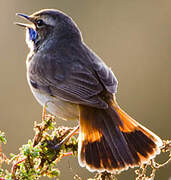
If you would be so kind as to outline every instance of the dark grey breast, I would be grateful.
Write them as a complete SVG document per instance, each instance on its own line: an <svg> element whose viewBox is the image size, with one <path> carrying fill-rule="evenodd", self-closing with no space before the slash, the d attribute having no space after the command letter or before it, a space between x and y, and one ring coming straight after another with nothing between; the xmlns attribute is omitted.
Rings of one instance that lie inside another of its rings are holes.
<svg viewBox="0 0 171 180"><path fill-rule="evenodd" d="M57 98L63 99L63 100L78 104L82 104L99 108L106 108L108 107L107 103L102 100L100 96L99 96L101 92L106 91L110 93L116 93L117 87L117 81L112 71L86 46L81 42L73 42L65 45L52 48L45 52L40 50L40 54L38 51L33 58L30 63L29 74L31 81L35 82L40 91L41 91Z"/></svg>

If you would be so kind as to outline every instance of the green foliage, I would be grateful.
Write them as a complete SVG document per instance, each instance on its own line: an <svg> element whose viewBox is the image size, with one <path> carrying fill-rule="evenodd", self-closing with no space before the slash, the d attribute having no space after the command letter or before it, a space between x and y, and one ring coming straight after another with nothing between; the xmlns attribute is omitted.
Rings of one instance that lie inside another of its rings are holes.
<svg viewBox="0 0 171 180"><path fill-rule="evenodd" d="M69 152L69 155L77 153L77 138L73 137L57 151L52 148L52 146L60 142L72 129L72 128L61 127L55 128L54 125L55 124L54 117L49 116L40 124L35 124L35 130L36 134L33 140L28 140L28 143L22 146L19 150L19 154L16 155L11 153L9 159L5 157L4 159L5 155L1 156L1 162L10 164L12 167L11 171L0 169L0 180L6 179L11 180L9 179L20 180L31 180L38 179L43 176L46 176L50 178L58 177L60 174L60 172L56 165L59 160ZM4 133L1 133L0 138L0 142L6 143L5 136L4 138Z"/></svg>
<svg viewBox="0 0 171 180"><path fill-rule="evenodd" d="M0 143L3 142L1 143L6 144L7 141L5 137L5 133L0 131Z"/></svg>
<svg viewBox="0 0 171 180"><path fill-rule="evenodd" d="M35 123L35 135L33 140L28 140L28 143L24 145L19 149L19 153L15 155L11 153L8 159L1 151L1 143L5 144L7 142L4 133L0 131L0 180L32 180L39 179L43 176L50 178L56 178L60 176L60 170L56 167L58 162L65 156L70 155L77 155L78 143L77 136L73 136L67 141L57 149L52 148L57 144L61 144L60 143L74 128L62 127L55 127L55 118L52 116L47 116L40 124ZM135 171L136 175L136 180L145 180L154 179L156 171L160 168L166 166L171 160L171 141L163 141L164 145L161 149L161 153L169 153L169 159L165 163L161 164L156 163L154 158L149 164L145 164L141 166ZM103 173L96 174L94 178L88 180L116 180L116 175L105 172ZM12 167L10 171L2 168L2 163L5 163ZM82 178L75 174L74 180L82 180ZM151 172L150 175L148 170L147 169L151 168Z"/></svg>

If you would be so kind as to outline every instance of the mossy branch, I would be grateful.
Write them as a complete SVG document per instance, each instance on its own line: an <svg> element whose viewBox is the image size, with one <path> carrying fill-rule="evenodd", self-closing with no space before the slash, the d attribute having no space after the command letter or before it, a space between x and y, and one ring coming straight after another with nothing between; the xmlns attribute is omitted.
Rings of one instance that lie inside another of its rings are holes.
<svg viewBox="0 0 171 180"><path fill-rule="evenodd" d="M50 178L56 178L60 176L60 172L58 168L56 168L56 164L64 157L70 155L76 156L78 147L78 140L77 135L72 136L64 145L62 145L58 151L54 150L53 146L62 141L74 128L70 128L61 126L59 127L55 127L55 116L47 115L44 121L39 124L35 123L34 127L35 133L33 140L28 140L28 144L24 145L19 149L19 153L17 155L13 154L10 154L10 158L7 158L5 154L1 150L1 143L5 144L6 140L3 132L0 132L0 180L30 180L39 179L43 176L46 176ZM164 146L161 149L161 154L165 153L169 154L168 160L161 164L157 163L155 159L153 159L147 164L141 166L135 170L136 176L136 180L150 180L155 178L156 172L161 168L167 165L171 162L171 140L166 140L168 141L163 141ZM105 172L96 174L94 178L88 180L117 180L116 175ZM3 169L2 166L4 164L8 164L11 170ZM78 180L82 180L82 178L77 175L72 178ZM151 169L150 173L146 170L150 168Z"/></svg>

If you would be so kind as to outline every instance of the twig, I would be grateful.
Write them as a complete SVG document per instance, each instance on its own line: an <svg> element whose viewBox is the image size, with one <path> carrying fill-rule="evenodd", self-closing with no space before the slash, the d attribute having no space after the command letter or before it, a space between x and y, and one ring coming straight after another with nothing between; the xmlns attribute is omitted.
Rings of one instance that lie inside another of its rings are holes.
<svg viewBox="0 0 171 180"><path fill-rule="evenodd" d="M48 129L50 123L56 119L54 118L56 117L52 116L47 115L46 117L48 118L46 122L46 123L45 125L43 121L41 124L36 124L35 122L34 128L38 130L38 132L36 132L36 134L33 140L33 147L37 145L41 140L43 136L44 130L45 132L47 128ZM45 111L44 113L43 111L43 117L44 115ZM43 126L42 124L43 122Z"/></svg>
<svg viewBox="0 0 171 180"><path fill-rule="evenodd" d="M59 157L55 160L55 163L57 163L63 158L74 154L71 152L66 152L68 153L64 153Z"/></svg>
<svg viewBox="0 0 171 180"><path fill-rule="evenodd" d="M15 174L18 164L19 164L23 162L27 159L25 158L17 162L13 165L11 170L14 180L17 180Z"/></svg>

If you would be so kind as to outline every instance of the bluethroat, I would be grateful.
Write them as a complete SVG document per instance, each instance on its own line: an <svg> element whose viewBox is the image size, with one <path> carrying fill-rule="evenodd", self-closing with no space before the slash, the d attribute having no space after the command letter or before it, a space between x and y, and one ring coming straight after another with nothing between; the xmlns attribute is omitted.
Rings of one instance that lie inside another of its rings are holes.
<svg viewBox="0 0 171 180"><path fill-rule="evenodd" d="M17 14L28 20L30 24L16 23L26 28L26 41L30 49L26 62L27 68L27 77L28 83L33 94L39 103L43 106L47 105L47 110L54 115L66 120L79 120L79 131L78 158L79 164L91 171L96 171L100 172L105 171L117 173L130 167L138 166L150 160L160 153L160 149L162 142L160 138L152 132L137 122L121 109L117 104L115 94L116 94L118 82L112 70L91 50L87 47L77 26L72 19L61 11L50 9L46 9L37 12L31 15Z"/></svg>

